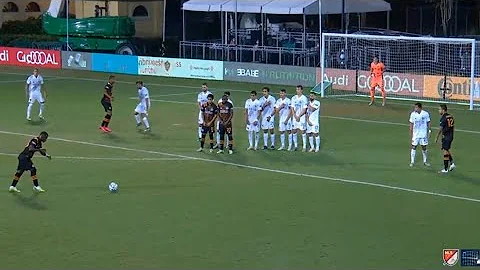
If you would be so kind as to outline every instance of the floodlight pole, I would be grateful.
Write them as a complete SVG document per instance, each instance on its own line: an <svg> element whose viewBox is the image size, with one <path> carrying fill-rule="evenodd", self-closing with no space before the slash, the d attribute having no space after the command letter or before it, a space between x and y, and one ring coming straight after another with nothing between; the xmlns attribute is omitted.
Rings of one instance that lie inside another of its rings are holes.
<svg viewBox="0 0 480 270"><path fill-rule="evenodd" d="M66 39L67 51L70 50L69 41L69 0L65 0L66 2Z"/></svg>

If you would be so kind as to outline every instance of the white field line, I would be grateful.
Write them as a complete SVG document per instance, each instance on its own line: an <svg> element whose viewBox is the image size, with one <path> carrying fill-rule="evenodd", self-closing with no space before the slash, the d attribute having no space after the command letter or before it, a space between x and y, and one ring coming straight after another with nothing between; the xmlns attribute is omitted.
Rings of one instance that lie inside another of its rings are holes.
<svg viewBox="0 0 480 270"><path fill-rule="evenodd" d="M176 96L191 95L195 95L199 93L193 92L184 92L182 93L178 93L166 94L154 95L150 95L151 98L161 97Z"/></svg>
<svg viewBox="0 0 480 270"><path fill-rule="evenodd" d="M369 123L376 124L392 125L397 126L409 126L409 124L403 123L384 121L375 120L371 120L355 118L344 117L330 116L321 115L320 118L332 119L348 121L359 122ZM189 104L194 105L197 104L193 102L181 101L177 101L158 99L151 99L151 101L156 102L170 103L179 104ZM474 134L480 134L480 131L469 130L461 129L455 129L456 132L460 132ZM235 109L244 110L243 108L239 107L235 107ZM436 126L431 129L438 130ZM138 99L133 97L130 99Z"/></svg>
<svg viewBox="0 0 480 270"><path fill-rule="evenodd" d="M77 160L95 161L99 160L116 161L177 161L192 160L188 158L177 158L173 157L163 158L123 158L101 157L92 157L70 156L52 156L52 160L56 159ZM1 153L0 151L0 156L13 156L17 158L18 154L10 153Z"/></svg>
<svg viewBox="0 0 480 270"><path fill-rule="evenodd" d="M64 79L84 81L105 82L105 80L100 79L86 78L66 76L49 76L48 81L53 79L58 80ZM147 87L150 85L155 86L175 88L193 89L197 89L200 91L201 87L184 85L165 84L153 83L146 83ZM352 102L364 102L364 100L358 99L349 99L343 97L350 96L355 96L353 95L341 95L339 96L330 96L327 98L336 99ZM210 88L211 90L215 90L235 92L249 93L251 91L235 89L214 88ZM413 105L399 102L395 102L389 101L388 104L392 104L401 106L412 107L413 109ZM25 75L24 73L12 72L0 72L0 74L13 75ZM136 83L132 81L116 81L119 83L130 84L134 85ZM453 107L448 110L456 110L463 111L467 110L467 106L465 106L465 109ZM437 108L439 107L426 105L425 104L424 108ZM22 80L23 83L26 80ZM278 88L282 88L279 85Z"/></svg>
<svg viewBox="0 0 480 270"><path fill-rule="evenodd" d="M211 159L163 152L131 148L95 143L59 138L52 137L48 139L59 141L78 144L85 145L135 152L161 155L178 158L182 158L213 163L260 171L293 176L331 181L352 184L374 187L392 190L425 195L459 200L480 203L480 199L434 192L389 185L382 184L365 181L361 181L339 178L317 175L287 171L262 167L235 163ZM23 136L33 136L35 135L14 132L6 131L0 131L0 134Z"/></svg>

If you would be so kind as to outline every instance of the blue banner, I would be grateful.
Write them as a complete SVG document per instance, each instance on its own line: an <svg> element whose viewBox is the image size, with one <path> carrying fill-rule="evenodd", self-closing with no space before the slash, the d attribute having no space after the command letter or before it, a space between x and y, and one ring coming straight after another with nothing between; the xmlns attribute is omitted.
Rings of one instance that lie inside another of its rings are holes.
<svg viewBox="0 0 480 270"><path fill-rule="evenodd" d="M92 71L103 72L116 73L138 75L138 56L124 55L110 54L92 53Z"/></svg>

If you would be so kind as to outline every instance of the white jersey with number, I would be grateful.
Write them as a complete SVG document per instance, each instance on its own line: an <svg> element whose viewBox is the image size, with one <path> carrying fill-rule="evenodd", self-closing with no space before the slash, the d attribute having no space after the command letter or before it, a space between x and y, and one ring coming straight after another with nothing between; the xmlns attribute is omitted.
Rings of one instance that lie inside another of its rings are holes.
<svg viewBox="0 0 480 270"><path fill-rule="evenodd" d="M291 108L293 108L295 113L295 115L299 116L303 110L307 108L308 100L306 96L302 95L300 96L296 95L292 97L291 102ZM305 123L306 119L305 115L304 115L300 117L300 123ZM294 118L294 122L296 121Z"/></svg>
<svg viewBox="0 0 480 270"><path fill-rule="evenodd" d="M247 126L247 130L249 131L253 131L258 132L260 127L259 125L258 116L261 109L260 102L257 100L248 99L245 103L245 107L247 114L247 118L249 123Z"/></svg>
<svg viewBox="0 0 480 270"><path fill-rule="evenodd" d="M41 75L33 76L35 75L30 75L27 79L26 84L27 82L29 94L29 103L32 104L36 101L40 103L44 103L45 102L44 97L43 97L41 92L41 88L44 83L43 79Z"/></svg>
<svg viewBox="0 0 480 270"><path fill-rule="evenodd" d="M274 129L274 110L276 101L274 97L270 95L267 97L263 96L259 101L260 105L262 109L262 121L261 125L263 130L270 129Z"/></svg>
<svg viewBox="0 0 480 270"><path fill-rule="evenodd" d="M307 133L318 133L319 131L319 127L320 107L320 101L316 100L314 100L309 102L307 109L308 118L307 127Z"/></svg>
<svg viewBox="0 0 480 270"><path fill-rule="evenodd" d="M202 91L198 94L197 99L197 105L198 103L201 107L202 106L207 103L208 99L208 95L212 94L211 92L207 90L206 92ZM199 109L198 119L198 123L199 125L203 124L203 119L201 109Z"/></svg>
<svg viewBox="0 0 480 270"><path fill-rule="evenodd" d="M151 104L149 96L149 90L145 87L140 88L142 89L138 89L138 93L139 103L136 108L135 111L139 113L147 113L147 111Z"/></svg>
<svg viewBox="0 0 480 270"><path fill-rule="evenodd" d="M290 99L286 97L285 98L281 98L276 101L275 107L278 111L279 117L279 131L281 132L288 131L292 129L292 124L290 114L291 109L290 106Z"/></svg>
<svg viewBox="0 0 480 270"><path fill-rule="evenodd" d="M429 113L423 110L419 113L415 112L415 111L411 113L409 121L413 126L413 139L420 138L427 138L428 136L428 127L430 120L431 122Z"/></svg>

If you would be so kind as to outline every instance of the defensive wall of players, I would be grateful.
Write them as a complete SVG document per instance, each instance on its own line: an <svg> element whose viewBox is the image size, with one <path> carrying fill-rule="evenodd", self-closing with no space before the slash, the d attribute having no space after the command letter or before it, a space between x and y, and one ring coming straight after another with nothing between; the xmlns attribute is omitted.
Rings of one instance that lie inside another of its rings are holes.
<svg viewBox="0 0 480 270"><path fill-rule="evenodd" d="M94 53L17 48L7 47L0 47L0 65L62 69L84 70L120 74L141 75L212 80L220 80L240 82L258 83L272 85L296 85L301 84L307 87L313 87L323 80L331 82L334 89L350 94L357 92L365 93L369 92L369 72L365 70L331 69L326 69L323 77L319 68L274 65L251 63L228 62L204 60L121 55ZM385 72L384 77L386 91L397 96L440 99L443 95L444 76L410 74L406 73L393 73ZM470 77L447 77L448 88L447 97L452 99L470 101ZM475 83L480 87L480 77ZM475 98L480 100L480 96Z"/></svg>

